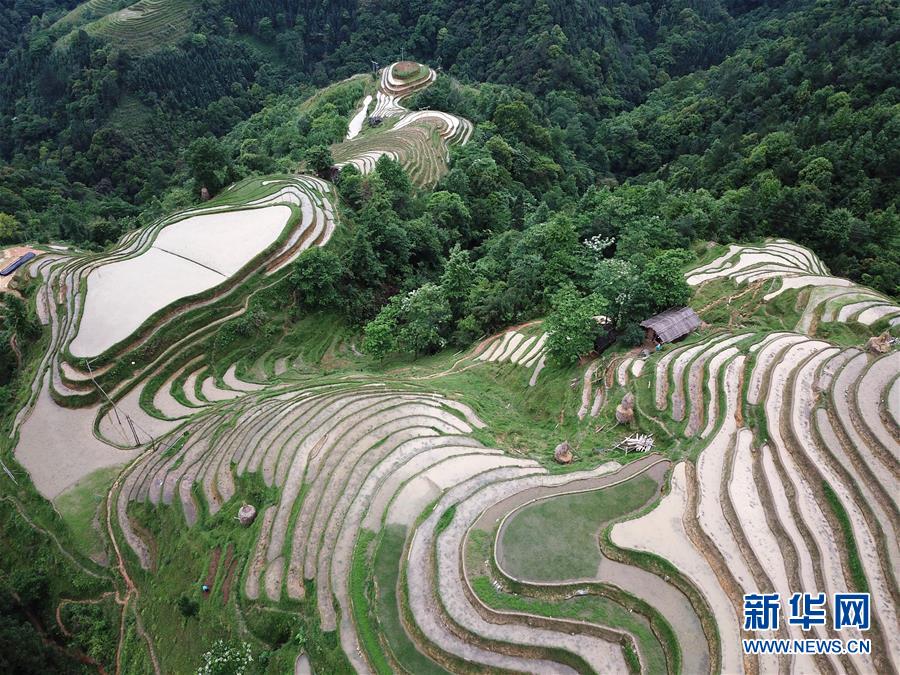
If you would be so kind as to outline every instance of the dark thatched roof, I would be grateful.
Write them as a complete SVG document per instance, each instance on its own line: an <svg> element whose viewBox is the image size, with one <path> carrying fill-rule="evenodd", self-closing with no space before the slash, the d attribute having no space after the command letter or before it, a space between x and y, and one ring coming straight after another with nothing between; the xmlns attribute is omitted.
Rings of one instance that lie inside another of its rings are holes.
<svg viewBox="0 0 900 675"><path fill-rule="evenodd" d="M702 323L696 313L690 307L669 309L640 323L641 327L653 330L661 342L670 342L686 335L699 327Z"/></svg>

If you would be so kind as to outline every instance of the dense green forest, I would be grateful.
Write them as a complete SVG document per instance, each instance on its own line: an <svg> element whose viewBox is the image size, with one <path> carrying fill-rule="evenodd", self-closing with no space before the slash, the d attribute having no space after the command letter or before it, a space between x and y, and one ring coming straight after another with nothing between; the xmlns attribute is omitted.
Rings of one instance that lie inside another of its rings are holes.
<svg viewBox="0 0 900 675"><path fill-rule="evenodd" d="M838 274L900 297L900 5L889 0L589 0L441 1L165 0L171 8L164 39L138 39L100 18L131 3L126 0L8 0L0 5L0 244L55 241L100 251L126 232L249 176L329 167L328 145L343 138L364 85L319 88L405 57L437 67L443 76L406 104L456 113L476 125L471 143L453 149L448 172L431 192L417 189L397 163L382 158L369 176L345 167L336 182L341 199L341 245L309 250L293 266L285 299L300 314L328 310L365 332L364 349L375 356L462 347L502 327L544 315L553 334L585 338L549 346L557 361L567 363L591 348L597 313L608 315L625 343L639 340L638 320L691 297L681 271L708 243L786 237L810 247ZM109 622L101 607L76 605L68 619L76 635L67 640L47 620L61 590L48 587L40 572L67 564L3 502L0 513L10 537L33 537L34 571L12 574L24 561L0 555L0 664L9 672L76 672L78 655L110 665ZM22 346L38 341L40 331L21 299L6 298L0 323L0 408L9 412ZM228 327L251 335L266 319L256 308ZM84 595L101 587L87 578Z"/></svg>
<svg viewBox="0 0 900 675"><path fill-rule="evenodd" d="M812 247L838 275L849 276L890 294L900 293L898 57L899 7L891 2L695 0L640 2L522 0L518 2L359 2L299 3L292 0L204 0L185 4L183 38L151 47L93 29L91 2L71 14L72 0L16 0L0 19L0 208L3 241L64 239L82 246L100 248L131 227L198 199L201 185L213 191L243 176L300 168L322 146L341 138L357 92L299 106L317 87L405 56L432 64L448 74L412 102L467 116L477 125L474 142L454 152L450 171L432 195L419 194L398 171L386 166L365 180L346 171L339 182L354 240L336 274L344 289L335 298L349 317L368 319L394 295L440 286L450 319L428 349L452 340L461 343L503 324L546 313L560 290L572 291L586 303L611 276L631 278L634 298L645 298L641 284L657 284L645 268L662 252L689 248L698 242L785 236ZM614 310L629 318L647 311L653 299ZM449 290L453 273L466 278L473 288ZM611 292L593 300L609 306Z"/></svg>

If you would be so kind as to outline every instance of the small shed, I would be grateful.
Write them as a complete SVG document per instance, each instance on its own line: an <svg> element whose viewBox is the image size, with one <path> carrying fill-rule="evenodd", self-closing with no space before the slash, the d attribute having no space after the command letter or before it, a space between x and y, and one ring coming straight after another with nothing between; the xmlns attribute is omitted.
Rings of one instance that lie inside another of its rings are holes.
<svg viewBox="0 0 900 675"><path fill-rule="evenodd" d="M669 309L640 323L646 331L646 340L658 343L665 343L680 339L700 327L701 321L697 314L689 307Z"/></svg>
<svg viewBox="0 0 900 675"><path fill-rule="evenodd" d="M0 272L0 276L9 276L25 263L36 257L35 252L27 252L5 267Z"/></svg>

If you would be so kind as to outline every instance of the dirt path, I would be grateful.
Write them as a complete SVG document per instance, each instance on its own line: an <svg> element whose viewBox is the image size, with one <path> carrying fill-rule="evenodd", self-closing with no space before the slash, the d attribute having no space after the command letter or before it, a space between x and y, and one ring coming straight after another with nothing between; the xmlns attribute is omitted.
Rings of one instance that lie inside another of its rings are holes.
<svg viewBox="0 0 900 675"><path fill-rule="evenodd" d="M111 596L115 597L115 592L111 591L98 596L100 597L89 599L62 599L57 606L55 613L56 622L62 633L67 637L71 637L72 633L67 628L62 620L61 613L63 607L72 604L88 604L92 605L101 603L105 599Z"/></svg>
<svg viewBox="0 0 900 675"><path fill-rule="evenodd" d="M0 500L6 501L12 504L16 509L21 517L34 529L50 538L54 543L62 554L73 564L86 574L101 579L108 578L107 575L93 571L86 567L64 548L54 533L42 527L33 521L26 513L21 505L12 497L7 495L0 498Z"/></svg>
<svg viewBox="0 0 900 675"><path fill-rule="evenodd" d="M752 282L745 290L727 297L720 297L697 311L698 315L703 313L721 304L724 304L730 306L732 302L750 293L757 293L763 286L767 280Z"/></svg>
<svg viewBox="0 0 900 675"><path fill-rule="evenodd" d="M21 369L22 365L22 354L20 349L18 345L17 337L17 333L12 333L10 339L10 347L16 356L17 366L18 369Z"/></svg>
<svg viewBox="0 0 900 675"><path fill-rule="evenodd" d="M66 647L60 644L49 635L37 615L23 604L20 597L14 591L11 596L22 608L29 622L34 628L39 635L43 644L60 652L84 665L94 666L101 675L106 675L106 671L101 664L80 650Z"/></svg>
<svg viewBox="0 0 900 675"><path fill-rule="evenodd" d="M119 598L118 593L116 599L122 606L119 641L116 652L116 674L120 675L122 671L121 660L122 645L124 641L127 610L130 602L136 602L139 598L139 592L136 586L128 574L126 565L117 540L112 523L113 511L112 507L113 497L116 495L124 476L129 472L125 471L117 478L107 494L107 527L108 535L116 556L117 567L127 590L124 598ZM144 627L140 612L134 611L135 627L138 633L147 643L149 655L156 675L161 675L162 671L156 654L152 640Z"/></svg>

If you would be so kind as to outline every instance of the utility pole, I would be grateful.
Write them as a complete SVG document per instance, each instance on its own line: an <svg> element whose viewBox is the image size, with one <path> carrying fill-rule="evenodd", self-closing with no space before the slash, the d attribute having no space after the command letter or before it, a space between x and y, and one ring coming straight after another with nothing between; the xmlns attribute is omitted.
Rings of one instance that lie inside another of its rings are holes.
<svg viewBox="0 0 900 675"><path fill-rule="evenodd" d="M135 445L136 447L140 445L139 439L137 433L135 429L135 426L130 416L125 415L128 422L135 440Z"/></svg>
<svg viewBox="0 0 900 675"><path fill-rule="evenodd" d="M7 466L0 459L0 464L7 475L13 482L15 484L18 486L18 483L14 476Z"/></svg>
<svg viewBox="0 0 900 675"><path fill-rule="evenodd" d="M119 417L117 408L114 402L107 396L105 391L100 386L95 379L92 372L90 360L85 360L85 363L89 371L90 378L95 386L103 395L112 406L117 419L117 423L121 426L121 420Z"/></svg>

